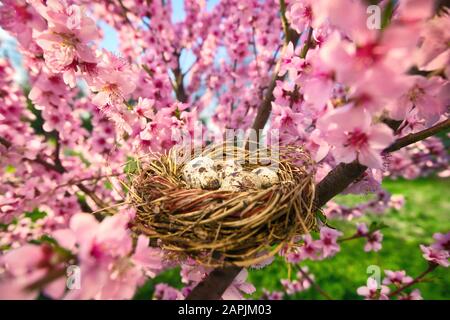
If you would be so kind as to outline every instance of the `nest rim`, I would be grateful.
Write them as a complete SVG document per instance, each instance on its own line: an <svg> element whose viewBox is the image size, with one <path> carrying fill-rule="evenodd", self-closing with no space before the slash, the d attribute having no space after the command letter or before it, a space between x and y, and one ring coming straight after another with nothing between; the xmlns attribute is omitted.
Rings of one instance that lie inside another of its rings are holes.
<svg viewBox="0 0 450 320"><path fill-rule="evenodd" d="M317 229L317 223L314 211L314 198L315 192L313 162L307 152L300 146L287 146L279 149L278 175L281 182L265 189L249 190L238 192L220 190L188 189L181 176L181 172L186 160L180 159L180 149L173 147L167 153L147 155L142 162L138 162L136 173L129 176L130 183L129 201L136 211L134 232L144 234L158 243L165 252L169 260L183 260L189 258L204 266L211 267L222 267L228 265L247 267L263 263L275 255L284 247L293 241L294 237ZM208 156L214 159L214 153L224 147L220 144L195 152L191 156ZM245 159L251 159L252 154L248 149L231 146L233 154L238 152L244 154ZM292 155L299 156L304 166L297 165ZM223 156L227 153L223 151L218 152Z"/></svg>

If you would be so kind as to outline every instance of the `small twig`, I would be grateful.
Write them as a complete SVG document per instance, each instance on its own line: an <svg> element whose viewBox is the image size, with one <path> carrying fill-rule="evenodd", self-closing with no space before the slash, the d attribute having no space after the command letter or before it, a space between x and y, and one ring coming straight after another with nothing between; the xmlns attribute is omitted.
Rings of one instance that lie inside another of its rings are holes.
<svg viewBox="0 0 450 320"><path fill-rule="evenodd" d="M347 241L353 240L356 239L363 238L366 236L359 234L355 234L355 235L345 238L338 239L337 242L341 243Z"/></svg>
<svg viewBox="0 0 450 320"><path fill-rule="evenodd" d="M310 27L308 32L307 39L306 39L303 47L300 54L300 58L304 59L305 58L306 58L307 53L311 47L312 41L313 28Z"/></svg>
<svg viewBox="0 0 450 320"><path fill-rule="evenodd" d="M297 269L308 282L323 296L328 300L335 300L325 291L313 280L311 278L308 274L308 273L304 271L301 267L297 265Z"/></svg>
<svg viewBox="0 0 450 320"><path fill-rule="evenodd" d="M399 288L388 295L389 297L393 297L397 295L406 289L418 283L429 273L435 270L438 266L438 264L432 263L430 263L427 269L420 274L420 275L415 278L410 282Z"/></svg>
<svg viewBox="0 0 450 320"><path fill-rule="evenodd" d="M66 173L67 171L62 165L58 166L54 164L49 163L40 156L37 156L36 159L32 159L24 158L25 161L33 162L41 165L47 169L51 171L53 171L57 172L61 174ZM88 196L100 207L106 207L106 204L95 194L84 185L81 183L77 183L76 186L83 192ZM11 143L5 139L0 137L0 143L7 147L7 148L11 147Z"/></svg>
<svg viewBox="0 0 450 320"><path fill-rule="evenodd" d="M404 147L414 143L425 139L438 133L442 131L448 130L450 127L450 119L447 119L429 128L419 132L412 133L397 140L387 148L384 151L384 153L388 153L399 150Z"/></svg>
<svg viewBox="0 0 450 320"><path fill-rule="evenodd" d="M252 24L252 46L255 59L256 68L258 76L260 76L260 70L258 60L258 54L256 46L255 27L254 29L253 21Z"/></svg>

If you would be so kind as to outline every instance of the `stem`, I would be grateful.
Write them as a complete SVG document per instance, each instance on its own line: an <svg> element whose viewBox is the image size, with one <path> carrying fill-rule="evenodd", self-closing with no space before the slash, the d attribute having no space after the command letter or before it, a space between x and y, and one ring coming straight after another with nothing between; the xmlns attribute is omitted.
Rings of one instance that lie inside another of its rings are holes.
<svg viewBox="0 0 450 320"><path fill-rule="evenodd" d="M300 266L297 266L298 271L300 272L305 279L307 279L310 284L323 296L328 300L335 300L325 291L313 280L311 278Z"/></svg>
<svg viewBox="0 0 450 320"><path fill-rule="evenodd" d="M27 290L31 291L38 290L49 284L55 280L65 275L67 270L63 269L56 269L50 271L42 278L32 283L25 288Z"/></svg>
<svg viewBox="0 0 450 320"><path fill-rule="evenodd" d="M356 234L352 236L345 238L339 239L336 241L340 243L343 242L348 241L356 239L362 238L366 237L364 235Z"/></svg>
<svg viewBox="0 0 450 320"><path fill-rule="evenodd" d="M302 49L301 53L300 54L300 58L304 59L305 57L306 59L307 51L308 53L310 47L312 43L311 41L313 32L313 28L310 27L308 33L307 38Z"/></svg>
<svg viewBox="0 0 450 320"><path fill-rule="evenodd" d="M38 155L35 159L22 158L26 161L33 162L43 166L48 170L57 172L61 174L68 172L62 165L59 159L59 147L57 143L57 150L58 158L55 160L56 164L51 164ZM107 207L107 205L93 192L82 183L77 183L76 186L89 197L101 208ZM13 144L0 136L0 143L4 145L5 147L10 148Z"/></svg>

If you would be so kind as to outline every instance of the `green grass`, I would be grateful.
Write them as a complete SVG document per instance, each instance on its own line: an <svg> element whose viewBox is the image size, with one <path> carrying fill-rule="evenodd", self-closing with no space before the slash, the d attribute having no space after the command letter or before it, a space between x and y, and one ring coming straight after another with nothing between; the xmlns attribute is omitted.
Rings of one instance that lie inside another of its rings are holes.
<svg viewBox="0 0 450 320"><path fill-rule="evenodd" d="M390 227L382 230L384 235L383 248L378 252L367 253L363 251L365 239L358 239L342 243L341 252L332 258L318 262L307 262L301 265L307 265L315 276L317 284L332 297L336 299L357 299L361 298L356 294L356 288L365 284L368 275L366 271L369 265L377 265L382 269L398 270L405 269L409 275L414 277L426 269L428 263L422 258L419 244L432 242L432 235L436 232L445 232L450 230L450 201L447 196L450 185L450 181L441 179L419 179L412 181L403 180L387 181L383 183L384 188L393 194L404 194L406 201L405 206L399 211L391 210L383 215L369 215L356 221L382 221ZM263 270L250 270L250 279L258 289L257 296L261 291L262 287L272 290L281 290L279 278L287 278L287 267L283 262L277 261ZM448 269L438 268L428 277L429 281L417 285L425 299L450 299L450 280ZM355 222L331 221L332 225L344 231L345 236L353 234ZM314 288L290 297L297 299L324 299ZM340 196L336 200L340 203L349 205L359 203L364 197L359 196Z"/></svg>
<svg viewBox="0 0 450 320"><path fill-rule="evenodd" d="M363 251L365 240L360 238L342 243L341 251L333 258L317 262L306 262L301 265L308 266L319 286L335 299L362 299L356 293L357 288L365 284L368 276L366 272L368 266L373 265L379 266L384 276L384 269L397 270L405 269L408 275L415 277L427 268L427 262L422 258L419 245L423 243L431 243L433 233L450 231L450 202L448 195L450 180L431 178L411 181L405 180L388 180L383 183L384 188L393 194L404 194L406 201L405 206L399 211L391 210L382 215L370 214L351 222L334 220L330 221L331 225L344 232L344 237L354 234L356 222L363 221L367 223L374 221L383 222L389 226L381 231L384 235L383 248L378 252L367 253ZM252 297L257 299L261 294L263 288L271 290L282 290L280 279L289 277L287 265L278 258L273 264L261 270L249 270L249 278L258 290ZM414 287L421 290L422 296L426 299L450 299L450 279L448 270L440 267L427 277L429 281L420 283ZM175 287L182 287L178 270L169 270L145 284L137 294L135 298L142 299L148 299L152 296L154 284L165 281ZM290 297L290 299L324 299L314 288L310 289ZM349 195L336 198L337 202L348 205L353 205L365 200L370 196L353 196Z"/></svg>

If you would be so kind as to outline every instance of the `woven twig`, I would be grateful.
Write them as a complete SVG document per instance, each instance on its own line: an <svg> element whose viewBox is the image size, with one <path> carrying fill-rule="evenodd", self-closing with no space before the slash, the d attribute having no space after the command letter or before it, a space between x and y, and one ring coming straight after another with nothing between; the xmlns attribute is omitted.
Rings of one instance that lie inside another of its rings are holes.
<svg viewBox="0 0 450 320"><path fill-rule="evenodd" d="M159 239L162 247L175 259L183 259L189 257L204 265L217 267L229 264L240 266L248 266L261 262L274 255L296 235L308 233L316 227L316 219L313 211L314 181L310 156L301 148L297 147L286 147L279 150L278 173L280 183L267 189L236 192L218 190L188 189L181 176L187 157L175 148L163 155L154 155L147 161L139 162L137 173L130 177L131 185L128 199L137 210L135 228L136 232L145 234L152 239ZM193 156L207 156L215 159L231 154L245 160L244 169L251 170L270 158L270 154L264 158L257 152L252 153L244 149L229 146L225 149L216 145L199 152Z"/></svg>

